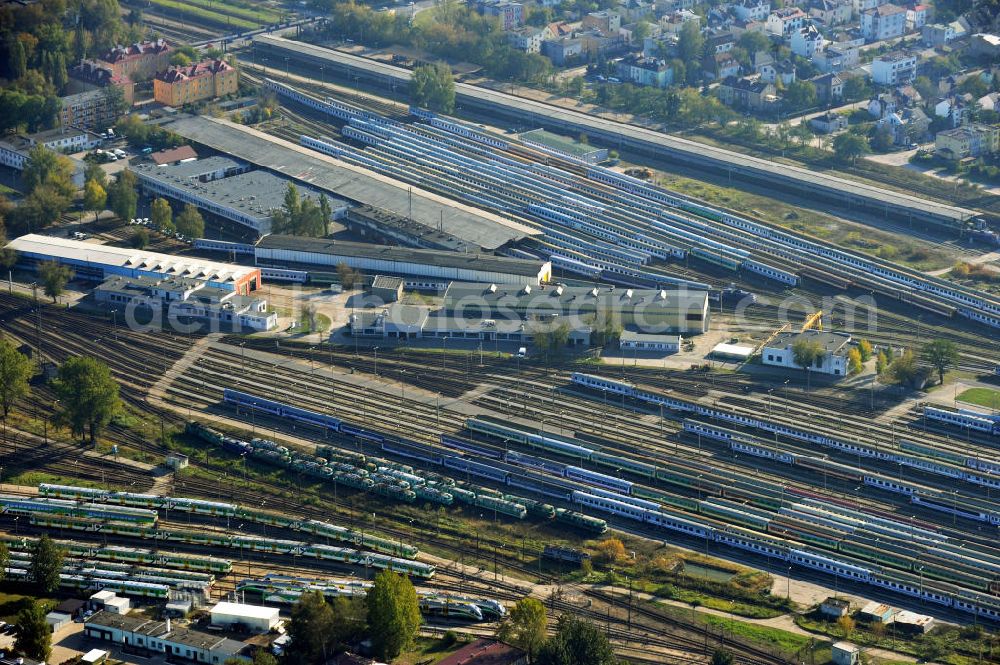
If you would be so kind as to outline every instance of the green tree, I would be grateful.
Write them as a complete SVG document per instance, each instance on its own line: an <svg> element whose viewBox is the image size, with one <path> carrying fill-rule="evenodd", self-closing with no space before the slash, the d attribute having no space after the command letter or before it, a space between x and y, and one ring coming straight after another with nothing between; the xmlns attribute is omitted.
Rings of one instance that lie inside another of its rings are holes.
<svg viewBox="0 0 1000 665"><path fill-rule="evenodd" d="M341 261L336 268L338 275L339 282L344 290L350 290L354 288L360 283L361 279L360 274L345 263Z"/></svg>
<svg viewBox="0 0 1000 665"><path fill-rule="evenodd" d="M40 594L53 594L59 587L64 553L47 534L43 534L34 544L28 571L28 578L36 587Z"/></svg>
<svg viewBox="0 0 1000 665"><path fill-rule="evenodd" d="M104 210L107 200L107 193L100 183L95 180L88 180L85 185L84 192L84 208L95 212L95 222L97 221L100 211Z"/></svg>
<svg viewBox="0 0 1000 665"><path fill-rule="evenodd" d="M797 80L789 84L784 94L784 100L787 106L794 110L799 111L814 107L817 102L817 95L815 85L809 81L803 81Z"/></svg>
<svg viewBox="0 0 1000 665"><path fill-rule="evenodd" d="M321 193L319 201L319 209L323 227L323 236L329 235L330 231L330 222L331 224L333 214L331 205L329 200L325 193Z"/></svg>
<svg viewBox="0 0 1000 665"><path fill-rule="evenodd" d="M8 566L10 557L8 547L5 542L0 542L0 582L6 577L6 567Z"/></svg>
<svg viewBox="0 0 1000 665"><path fill-rule="evenodd" d="M49 186L63 196L71 197L77 188L72 184L73 164L69 159L50 150L41 144L37 144L29 153L22 175L22 182L27 193L32 193L43 186Z"/></svg>
<svg viewBox="0 0 1000 665"><path fill-rule="evenodd" d="M5 422L9 414L10 410L17 401L28 395L30 389L29 382L34 370L32 362L16 348L14 344L8 339L0 339L0 407Z"/></svg>
<svg viewBox="0 0 1000 665"><path fill-rule="evenodd" d="M946 340L933 340L924 346L921 352L922 360L937 370L939 377L939 383L943 384L945 372L950 368L956 365L959 360L959 353L957 347L953 342Z"/></svg>
<svg viewBox="0 0 1000 665"><path fill-rule="evenodd" d="M871 138L870 144L873 151L880 153L886 153L894 146L895 137L892 128L887 124L876 128Z"/></svg>
<svg viewBox="0 0 1000 665"><path fill-rule="evenodd" d="M144 227L139 227L134 230L130 241L132 246L137 249L144 249L148 246L150 238L149 231Z"/></svg>
<svg viewBox="0 0 1000 665"><path fill-rule="evenodd" d="M205 229L204 221L198 209L193 204L186 204L181 213L177 216L175 224L178 232L186 237L191 239L204 237Z"/></svg>
<svg viewBox="0 0 1000 665"><path fill-rule="evenodd" d="M162 231L166 232L175 230L171 206L167 200L163 198L156 198L151 205L151 220L153 225Z"/></svg>
<svg viewBox="0 0 1000 665"><path fill-rule="evenodd" d="M921 383L925 376L925 374L918 365L916 357L912 350L907 349L903 354L892 361L886 369L885 373L888 380L899 385L907 385L914 389Z"/></svg>
<svg viewBox="0 0 1000 665"><path fill-rule="evenodd" d="M856 76L848 78L844 83L843 92L843 99L846 101L855 101L867 98L871 92L871 87L865 76Z"/></svg>
<svg viewBox="0 0 1000 665"><path fill-rule="evenodd" d="M892 359L888 352L884 349L879 351L876 360L876 373L880 376L884 374L891 364Z"/></svg>
<svg viewBox="0 0 1000 665"><path fill-rule="evenodd" d="M854 164L858 158L868 153L869 149L864 138L848 131L833 138L833 148L837 159Z"/></svg>
<svg viewBox="0 0 1000 665"><path fill-rule="evenodd" d="M867 362L873 355L873 345L866 339L860 339L857 347L859 351L862 362Z"/></svg>
<svg viewBox="0 0 1000 665"><path fill-rule="evenodd" d="M124 221L135 217L138 199L137 190L137 177L129 170L124 170L119 173L115 182L108 191L108 201L112 210L118 218Z"/></svg>
<svg viewBox="0 0 1000 665"><path fill-rule="evenodd" d="M19 79L25 75L27 71L27 61L23 43L19 39L14 39L11 47L10 60L10 69L12 74L15 79Z"/></svg>
<svg viewBox="0 0 1000 665"><path fill-rule="evenodd" d="M701 70L701 61L704 49L704 40L697 21L687 21L682 25L678 40L678 55L686 67L687 81L690 84L696 83L700 78Z"/></svg>
<svg viewBox="0 0 1000 665"><path fill-rule="evenodd" d="M331 641L336 649L356 641L364 637L367 625L367 603L365 598L347 597L340 597L334 599L331 604L334 620L334 629L331 635Z"/></svg>
<svg viewBox="0 0 1000 665"><path fill-rule="evenodd" d="M55 304L59 297L63 292L66 285L71 278L72 273L69 267L54 261L49 261L41 264L38 270L45 295L50 296Z"/></svg>
<svg viewBox="0 0 1000 665"><path fill-rule="evenodd" d="M820 363L825 356L825 350L822 344L817 340L801 337L794 342L792 346L792 352L793 360L796 364L805 369L810 368Z"/></svg>
<svg viewBox="0 0 1000 665"><path fill-rule="evenodd" d="M52 634L46 619L46 613L42 603L33 599L29 599L16 616L15 623L15 636L14 651L41 662L47 662L51 654L51 638Z"/></svg>
<svg viewBox="0 0 1000 665"><path fill-rule="evenodd" d="M389 570L384 570L376 576L374 584L367 596L368 618L374 653L380 658L390 660L395 658L412 643L419 629L421 618L416 592L409 578Z"/></svg>
<svg viewBox="0 0 1000 665"><path fill-rule="evenodd" d="M446 63L439 62L432 65L420 66L413 70L410 83L410 95L415 105L446 113L454 112L455 99L454 79L450 68Z"/></svg>
<svg viewBox="0 0 1000 665"><path fill-rule="evenodd" d="M92 180L98 183L103 189L107 190L107 174L100 164L92 161L88 161L85 167L84 176L85 183Z"/></svg>
<svg viewBox="0 0 1000 665"><path fill-rule="evenodd" d="M771 51L771 42L767 35L763 33L755 31L745 31L740 36L737 43L739 47L743 48L746 52L752 56L759 51Z"/></svg>
<svg viewBox="0 0 1000 665"><path fill-rule="evenodd" d="M722 648L720 648L715 650L712 657L711 665L733 665L734 657L731 652Z"/></svg>
<svg viewBox="0 0 1000 665"><path fill-rule="evenodd" d="M848 351L847 360L847 370L849 374L857 374L861 372L863 368L860 351L855 348L853 348Z"/></svg>
<svg viewBox="0 0 1000 665"><path fill-rule="evenodd" d="M170 64L174 66L184 67L192 64L192 59L186 54L181 52L177 52L171 55Z"/></svg>
<svg viewBox="0 0 1000 665"><path fill-rule="evenodd" d="M106 365L92 357L78 356L66 360L59 369L58 376L54 383L55 390L59 398L62 409L57 416L60 423L69 426L74 435L82 438L89 431L89 441L94 444L99 433L123 407L119 395L119 388Z"/></svg>
<svg viewBox="0 0 1000 665"><path fill-rule="evenodd" d="M545 608L542 602L534 598L527 597L518 601L498 628L497 636L501 641L514 645L527 653L529 662L533 662L547 637L547 617Z"/></svg>
<svg viewBox="0 0 1000 665"><path fill-rule="evenodd" d="M318 662L326 662L333 653L332 637L336 629L334 612L320 591L303 593L292 609L288 632L291 639L286 655L288 661L298 665L311 665Z"/></svg>
<svg viewBox="0 0 1000 665"><path fill-rule="evenodd" d="M536 665L614 665L618 662L606 635L596 625L569 614L560 617L556 634L544 643L535 661Z"/></svg>

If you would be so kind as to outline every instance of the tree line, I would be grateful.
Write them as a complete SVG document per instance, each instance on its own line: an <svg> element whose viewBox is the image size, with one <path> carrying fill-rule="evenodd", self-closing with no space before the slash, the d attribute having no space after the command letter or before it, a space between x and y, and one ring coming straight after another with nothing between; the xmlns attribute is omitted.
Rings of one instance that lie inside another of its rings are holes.
<svg viewBox="0 0 1000 665"><path fill-rule="evenodd" d="M6 81L0 93L0 131L22 127L34 131L56 126L60 106L59 97L69 80L68 69L81 60L101 54L119 43L132 43L142 39L142 26L137 22L125 23L117 0L41 0L35 3L3 3L0 7L0 77Z"/></svg>
<svg viewBox="0 0 1000 665"><path fill-rule="evenodd" d="M123 409L123 404L119 396L119 387L106 364L90 356L78 356L67 359L60 367L52 385L60 404L53 420L57 426L68 428L74 436L94 444L102 431ZM0 407L5 428L11 412L16 404L29 398L31 391L30 382L36 371L35 364L8 339L4 338L0 340Z"/></svg>

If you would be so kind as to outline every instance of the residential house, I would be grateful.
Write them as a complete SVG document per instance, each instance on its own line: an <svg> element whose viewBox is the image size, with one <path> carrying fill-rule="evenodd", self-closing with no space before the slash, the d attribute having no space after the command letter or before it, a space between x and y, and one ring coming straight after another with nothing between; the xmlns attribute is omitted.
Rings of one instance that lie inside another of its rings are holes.
<svg viewBox="0 0 1000 665"><path fill-rule="evenodd" d="M977 104L980 109L988 111L1000 111L1000 92L993 92L995 93L990 93L978 99Z"/></svg>
<svg viewBox="0 0 1000 665"><path fill-rule="evenodd" d="M906 19L908 31L916 31L921 30L923 26L927 24L927 21L930 14L930 5L915 3L906 7L907 16Z"/></svg>
<svg viewBox="0 0 1000 665"><path fill-rule="evenodd" d="M844 24L850 21L853 11L851 0L810 0L808 7L809 16L827 26L835 26Z"/></svg>
<svg viewBox="0 0 1000 665"><path fill-rule="evenodd" d="M867 108L869 115L876 119L881 119L891 114L896 112L898 105L895 95L891 93L881 93L873 97L868 103Z"/></svg>
<svg viewBox="0 0 1000 665"><path fill-rule="evenodd" d="M641 20L655 21L655 5L649 0L626 0L616 7L616 11L622 14L623 20L631 23Z"/></svg>
<svg viewBox="0 0 1000 665"><path fill-rule="evenodd" d="M122 110L113 87L104 87L61 97L60 121L61 127L78 127L86 129L102 131L114 125Z"/></svg>
<svg viewBox="0 0 1000 665"><path fill-rule="evenodd" d="M855 14L860 15L869 10L874 9L888 2L890 0L852 0L853 9Z"/></svg>
<svg viewBox="0 0 1000 665"><path fill-rule="evenodd" d="M541 46L542 54L549 58L556 66L564 66L578 62L583 59L583 40L578 38L564 36L557 38L543 41Z"/></svg>
<svg viewBox="0 0 1000 665"><path fill-rule="evenodd" d="M968 33L967 24L961 20L957 20L946 24L937 23L924 25L921 31L921 36L924 44L928 46L937 47L943 46L957 39L965 37Z"/></svg>
<svg viewBox="0 0 1000 665"><path fill-rule="evenodd" d="M788 37L792 32L801 28L804 24L807 18L806 14L802 10L797 7L792 6L781 8L770 13L766 22L766 30L770 33L782 37Z"/></svg>
<svg viewBox="0 0 1000 665"><path fill-rule="evenodd" d="M880 85L895 86L911 83L916 78L917 56L913 54L903 53L887 53L872 59L871 72L873 82Z"/></svg>
<svg viewBox="0 0 1000 665"><path fill-rule="evenodd" d="M728 52L718 53L703 59L703 69L706 77L710 80L723 80L728 77L734 77L739 75L740 69L740 63Z"/></svg>
<svg viewBox="0 0 1000 665"><path fill-rule="evenodd" d="M900 85L896 88L895 93L901 107L906 108L919 105L923 102L923 98L913 85Z"/></svg>
<svg viewBox="0 0 1000 665"><path fill-rule="evenodd" d="M1000 146L1000 126L972 123L951 129L938 132L935 139L935 150L936 154L946 159L957 161L968 158L974 158L997 153Z"/></svg>
<svg viewBox="0 0 1000 665"><path fill-rule="evenodd" d="M761 78L768 82L778 84L779 82L784 86L788 86L796 80L796 68L793 62L788 59L783 59L782 61L763 66L760 71Z"/></svg>
<svg viewBox="0 0 1000 665"><path fill-rule="evenodd" d="M607 32L594 28L579 32L576 36L581 40L583 53L593 58L606 56L612 52L621 51L625 49L626 44L624 36L620 31L612 32Z"/></svg>
<svg viewBox="0 0 1000 665"><path fill-rule="evenodd" d="M125 102L130 108L134 101L134 84L131 78L115 74L114 69L107 63L96 60L84 60L70 70L69 74L71 78L99 88L115 87L121 90Z"/></svg>
<svg viewBox="0 0 1000 665"><path fill-rule="evenodd" d="M976 57L987 59L1000 60L1000 35L992 34L978 33L972 35L969 48L969 53Z"/></svg>
<svg viewBox="0 0 1000 665"><path fill-rule="evenodd" d="M827 73L838 73L851 70L858 66L860 59L860 47L850 42L839 42L826 45L823 50L814 54L812 62L820 71Z"/></svg>
<svg viewBox="0 0 1000 665"><path fill-rule="evenodd" d="M606 33L612 33L616 32L621 28L622 22L622 16L617 10L603 10L596 12L592 12L583 17L582 24L582 28L595 28Z"/></svg>
<svg viewBox="0 0 1000 665"><path fill-rule="evenodd" d="M848 125L847 116L840 114L829 113L809 119L809 126L815 131L824 134L831 134L846 129Z"/></svg>
<svg viewBox="0 0 1000 665"><path fill-rule="evenodd" d="M545 39L551 38L551 32L545 27L524 26L506 33L508 41L513 47L530 54L533 53L540 53L542 44Z"/></svg>
<svg viewBox="0 0 1000 665"><path fill-rule="evenodd" d="M777 101L776 90L774 84L764 81L758 77L730 77L722 81L717 90L718 98L725 104L735 108L756 111L763 111L774 105Z"/></svg>
<svg viewBox="0 0 1000 665"><path fill-rule="evenodd" d="M726 53L732 50L736 45L736 38L732 33L727 31L706 36L704 49L706 54L717 54Z"/></svg>
<svg viewBox="0 0 1000 665"><path fill-rule="evenodd" d="M524 8L522 4L513 0L477 0L476 9L481 15L496 17L499 21L502 30L507 31L512 30L522 25L524 20Z"/></svg>
<svg viewBox="0 0 1000 665"><path fill-rule="evenodd" d="M949 95L941 98L934 104L934 113L936 117L947 119L949 128L956 128L962 125L964 119L968 116L969 112L968 106L961 97L953 96Z"/></svg>
<svg viewBox="0 0 1000 665"><path fill-rule="evenodd" d="M825 40L815 25L810 23L798 29L793 31L790 36L790 46L791 50L794 54L807 59L811 59L815 53L822 50Z"/></svg>
<svg viewBox="0 0 1000 665"><path fill-rule="evenodd" d="M480 638L459 649L442 660L438 661L438 665L527 665L528 661L527 654L522 650L504 643L486 638Z"/></svg>
<svg viewBox="0 0 1000 665"><path fill-rule="evenodd" d="M685 9L692 10L696 3L695 0L654 0L655 11L659 16L667 13Z"/></svg>
<svg viewBox="0 0 1000 665"><path fill-rule="evenodd" d="M687 9L675 11L661 17L659 21L659 25L664 33L670 35L679 35L684 24L689 21L696 21L695 25L700 27L701 17Z"/></svg>
<svg viewBox="0 0 1000 665"><path fill-rule="evenodd" d="M759 74L762 73L763 68L769 65L773 65L775 61L773 55L768 51L758 51L751 56L751 66L754 72Z"/></svg>
<svg viewBox="0 0 1000 665"><path fill-rule="evenodd" d="M906 108L887 114L876 122L876 126L880 128L887 127L891 130L894 145L901 146L907 146L913 143L925 140L928 134L930 123L929 117L920 108Z"/></svg>
<svg viewBox="0 0 1000 665"><path fill-rule="evenodd" d="M861 34L870 42L882 41L899 37L904 34L906 27L906 10L895 4L886 4L866 11L861 14Z"/></svg>
<svg viewBox="0 0 1000 665"><path fill-rule="evenodd" d="M558 39L564 37L573 37L574 29L572 25L564 21L552 22L546 26L551 35L551 39Z"/></svg>
<svg viewBox="0 0 1000 665"><path fill-rule="evenodd" d="M733 13L740 19L744 21L765 21L771 12L771 4L769 0L740 0L733 4L731 8Z"/></svg>
<svg viewBox="0 0 1000 665"><path fill-rule="evenodd" d="M628 81L639 85L662 88L670 86L673 82L673 68L663 60L655 58L642 56L637 54L630 54L615 63L618 78L624 81Z"/></svg>
<svg viewBox="0 0 1000 665"><path fill-rule="evenodd" d="M158 74L154 79L154 99L159 103L170 106L181 106L203 100L216 98L235 93L238 89L238 71L223 60L207 60L195 64L181 67L174 67Z"/></svg>
<svg viewBox="0 0 1000 665"><path fill-rule="evenodd" d="M154 41L146 41L128 46L116 46L98 58L108 66L116 78L127 78L133 81L149 79L157 73L166 69L170 66L170 59L175 49L165 41L161 39Z"/></svg>
<svg viewBox="0 0 1000 665"><path fill-rule="evenodd" d="M821 103L832 104L840 101L843 97L844 80L839 74L833 73L826 73L810 79L816 90L817 100Z"/></svg>

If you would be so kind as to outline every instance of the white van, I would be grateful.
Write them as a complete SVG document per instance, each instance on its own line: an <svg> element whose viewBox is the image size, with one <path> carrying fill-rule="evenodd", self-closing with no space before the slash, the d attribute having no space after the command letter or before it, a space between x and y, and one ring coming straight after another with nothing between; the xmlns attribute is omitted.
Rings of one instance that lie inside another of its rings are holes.
<svg viewBox="0 0 1000 665"><path fill-rule="evenodd" d="M518 349L517 356L519 358L526 358L527 354L527 350L526 347L521 347Z"/></svg>

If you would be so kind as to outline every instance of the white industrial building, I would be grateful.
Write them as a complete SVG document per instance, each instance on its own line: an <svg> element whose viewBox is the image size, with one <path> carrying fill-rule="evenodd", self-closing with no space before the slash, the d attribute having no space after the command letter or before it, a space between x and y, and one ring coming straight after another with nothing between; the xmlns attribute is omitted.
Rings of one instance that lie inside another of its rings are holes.
<svg viewBox="0 0 1000 665"><path fill-rule="evenodd" d="M551 279L551 263L540 259L532 260L481 254L408 248L404 247L308 238L295 236L271 235L261 239L254 248L257 266L331 271L343 263L355 269L369 273L410 277L428 277L443 281L478 282L519 285L536 285Z"/></svg>
<svg viewBox="0 0 1000 665"><path fill-rule="evenodd" d="M793 348L797 341L804 339L818 342L823 347L823 355L810 369L810 371L831 375L843 376L847 374L847 355L852 338L850 334L809 330L799 333L780 333L765 345L761 352L762 363L766 365L786 367L802 370L803 367L795 362Z"/></svg>
<svg viewBox="0 0 1000 665"><path fill-rule="evenodd" d="M233 658L250 661L249 653L250 647L245 643L214 634L199 631L184 627L173 627L170 618L164 622L131 615L120 615L102 611L95 614L85 621L84 632L88 638L101 640L126 647L133 653L150 656L165 653L170 661L183 660L210 665L220 665Z"/></svg>
<svg viewBox="0 0 1000 665"><path fill-rule="evenodd" d="M256 267L217 262L200 258L179 256L72 240L36 234L28 234L12 240L7 246L17 251L19 263L25 267L33 267L42 262L53 261L69 266L78 278L102 281L113 276L167 278L186 278L205 282L207 286L232 291L245 296L261 286L260 270Z"/></svg>
<svg viewBox="0 0 1000 665"><path fill-rule="evenodd" d="M220 602L211 609L211 625L227 627L240 626L249 628L252 632L261 633L266 633L275 628L279 622L279 609L233 602Z"/></svg>

